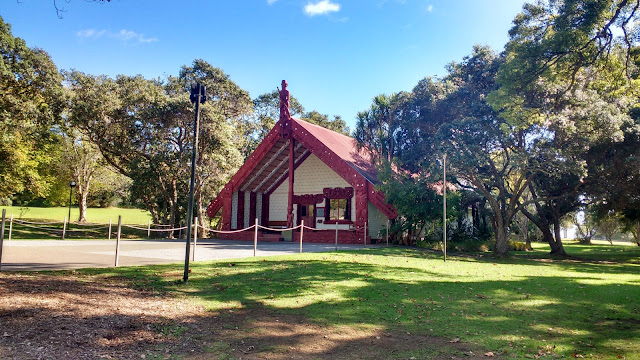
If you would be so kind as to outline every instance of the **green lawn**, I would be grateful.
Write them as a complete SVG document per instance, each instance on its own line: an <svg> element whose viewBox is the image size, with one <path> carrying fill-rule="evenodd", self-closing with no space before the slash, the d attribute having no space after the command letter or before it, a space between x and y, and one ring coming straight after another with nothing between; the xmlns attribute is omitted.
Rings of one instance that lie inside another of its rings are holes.
<svg viewBox="0 0 640 360"><path fill-rule="evenodd" d="M29 207L5 206L0 208L6 210L7 223L5 236L8 237L9 220L12 214L15 219L47 224L22 224L14 222L12 228L12 239L20 240L39 239L61 239L64 218L68 216L68 207ZM72 223L67 225L66 239L108 239L108 223L112 221L112 237L115 236L119 214L122 218L122 224L133 225L146 228L151 217L148 211L137 209L115 208L88 208L86 213L87 223L83 224ZM137 230L123 227L122 237L129 238L146 238L147 232L143 230ZM71 214L72 220L76 221L79 213L77 207L71 207ZM157 236L163 236L158 233L153 234Z"/></svg>
<svg viewBox="0 0 640 360"><path fill-rule="evenodd" d="M521 358L553 358L558 356L609 359L640 359L640 248L635 246L585 245L566 244L567 251L579 256L588 255L588 259L555 260L544 255L542 245L534 252L518 254L506 259L494 259L486 256L450 257L446 263L436 253L402 248L380 248L357 251L193 263L189 284L182 284L180 266L170 265L80 271L84 274L124 279L139 287L150 288L193 299L212 311L253 307L262 307L274 312L288 312L303 316L313 322L326 326L343 325L359 328L372 328L457 339L491 351ZM427 358L429 349L414 352L406 357Z"/></svg>
<svg viewBox="0 0 640 360"><path fill-rule="evenodd" d="M87 222L105 224L111 220L116 223L120 214L122 217L122 223L127 224L142 224L146 225L150 219L149 211L137 209L130 209L110 207L111 208L88 208L86 214ZM15 219L23 219L35 221L58 221L62 222L68 215L69 209L66 207L30 207L8 206L2 206L0 209L6 209L6 216L9 217L13 214ZM71 220L76 221L79 215L77 206L71 208Z"/></svg>

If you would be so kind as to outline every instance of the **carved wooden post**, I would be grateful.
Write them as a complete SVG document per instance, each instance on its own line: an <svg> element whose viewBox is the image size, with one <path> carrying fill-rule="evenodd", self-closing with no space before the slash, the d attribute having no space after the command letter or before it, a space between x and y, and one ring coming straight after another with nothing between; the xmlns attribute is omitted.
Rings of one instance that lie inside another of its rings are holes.
<svg viewBox="0 0 640 360"><path fill-rule="evenodd" d="M294 144L295 142L293 138L290 138L289 147L289 188L288 195L287 218L287 228L291 228L294 226L293 222L294 218L293 209L294 180L294 159L295 153Z"/></svg>
<svg viewBox="0 0 640 360"><path fill-rule="evenodd" d="M223 191L227 193L223 196L222 227L222 231L231 231L232 206L232 198L233 190L229 184Z"/></svg>
<svg viewBox="0 0 640 360"><path fill-rule="evenodd" d="M358 239L361 235L366 237L365 228L365 224L368 220L368 201L369 187L367 182L357 182L355 192L356 214L355 224L356 230L356 236ZM365 244L366 244L366 239L364 240Z"/></svg>

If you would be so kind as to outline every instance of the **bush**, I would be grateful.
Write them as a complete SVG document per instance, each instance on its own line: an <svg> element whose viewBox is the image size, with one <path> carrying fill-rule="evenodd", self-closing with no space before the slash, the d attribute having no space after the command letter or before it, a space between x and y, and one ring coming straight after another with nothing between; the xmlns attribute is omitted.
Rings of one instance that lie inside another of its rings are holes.
<svg viewBox="0 0 640 360"><path fill-rule="evenodd" d="M0 197L0 206L12 206L12 202L11 198L7 197Z"/></svg>
<svg viewBox="0 0 640 360"><path fill-rule="evenodd" d="M508 242L509 249L513 251L527 251L526 244L527 243L510 240Z"/></svg>

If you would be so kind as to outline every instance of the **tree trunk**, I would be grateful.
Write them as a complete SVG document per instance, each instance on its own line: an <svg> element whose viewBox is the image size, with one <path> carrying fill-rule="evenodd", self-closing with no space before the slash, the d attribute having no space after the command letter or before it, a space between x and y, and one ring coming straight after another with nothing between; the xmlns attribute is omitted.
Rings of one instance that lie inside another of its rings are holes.
<svg viewBox="0 0 640 360"><path fill-rule="evenodd" d="M78 204L79 212L78 222L82 223L86 222L86 218L87 200L89 192L89 187L92 175L85 175L76 178L77 186L76 195L76 199Z"/></svg>
<svg viewBox="0 0 640 360"><path fill-rule="evenodd" d="M498 225L496 221L496 225L494 228L496 243L496 247L494 253L496 256L503 257L508 255L509 248L508 245L508 235L507 228L503 224L499 224Z"/></svg>
<svg viewBox="0 0 640 360"><path fill-rule="evenodd" d="M551 248L551 252L550 253L554 255L567 256L567 255L564 249L561 238L561 230L560 226L559 221L557 218L554 221L555 239L551 238L549 244Z"/></svg>
<svg viewBox="0 0 640 360"><path fill-rule="evenodd" d="M562 244L561 240L554 239L554 236L551 231L551 224L547 221L535 216L525 209L521 209L522 213L534 223L538 229L542 232L544 241L548 243L551 249L550 254L563 256L567 256ZM555 226L557 234L558 239L561 239L560 234L560 226Z"/></svg>
<svg viewBox="0 0 640 360"><path fill-rule="evenodd" d="M78 203L79 213L78 222L82 223L86 222L86 215L87 203L88 191L84 189L83 190L81 186L78 186L77 199Z"/></svg>

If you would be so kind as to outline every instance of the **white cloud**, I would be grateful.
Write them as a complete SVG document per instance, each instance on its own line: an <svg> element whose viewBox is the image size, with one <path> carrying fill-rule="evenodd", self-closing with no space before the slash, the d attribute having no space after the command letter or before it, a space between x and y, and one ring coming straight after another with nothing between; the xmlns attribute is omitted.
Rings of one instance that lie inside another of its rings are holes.
<svg viewBox="0 0 640 360"><path fill-rule="evenodd" d="M88 29L84 29L76 32L76 36L82 39L98 39L104 36L114 39L120 40L127 43L149 43L158 41L158 38L151 38L147 37L143 34L138 33L134 31L123 29L118 32L113 32L105 30Z"/></svg>
<svg viewBox="0 0 640 360"><path fill-rule="evenodd" d="M433 5L428 5L426 9L427 12L432 12L433 10Z"/></svg>
<svg viewBox="0 0 640 360"><path fill-rule="evenodd" d="M278 1L279 0L267 0L268 5L271 5Z"/></svg>
<svg viewBox="0 0 640 360"><path fill-rule="evenodd" d="M94 29L86 29L76 32L76 36L80 37L81 38L89 38L96 39L101 37L107 32L104 30L98 31Z"/></svg>
<svg viewBox="0 0 640 360"><path fill-rule="evenodd" d="M325 15L333 12L337 12L341 9L341 4L333 3L329 0L322 0L316 3L309 3L304 7L304 11L308 16Z"/></svg>

